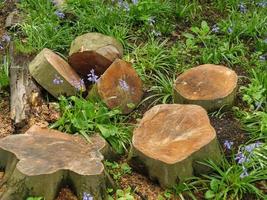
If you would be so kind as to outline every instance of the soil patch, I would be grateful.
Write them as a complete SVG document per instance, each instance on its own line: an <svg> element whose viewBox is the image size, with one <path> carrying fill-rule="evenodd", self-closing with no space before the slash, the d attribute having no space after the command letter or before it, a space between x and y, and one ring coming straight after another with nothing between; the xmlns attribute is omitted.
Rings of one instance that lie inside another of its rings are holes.
<svg viewBox="0 0 267 200"><path fill-rule="evenodd" d="M210 116L211 123L214 128L215 128L219 142L223 148L223 142L224 144L225 140L231 141L235 144L233 146L235 150L237 150L239 145L246 143L248 141L248 137L245 132L245 131L242 130L241 127L240 123L235 119L233 112L229 112L222 113L222 115L218 117L219 116Z"/></svg>
<svg viewBox="0 0 267 200"><path fill-rule="evenodd" d="M12 127L12 122L10 118L9 100L9 96L7 95L0 95L0 138L4 137L13 133L14 129L13 125Z"/></svg>

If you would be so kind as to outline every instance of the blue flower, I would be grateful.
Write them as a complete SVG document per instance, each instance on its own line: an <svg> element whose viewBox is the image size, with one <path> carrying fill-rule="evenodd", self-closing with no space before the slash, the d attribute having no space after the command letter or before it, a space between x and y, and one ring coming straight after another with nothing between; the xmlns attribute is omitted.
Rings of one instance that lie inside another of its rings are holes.
<svg viewBox="0 0 267 200"><path fill-rule="evenodd" d="M256 148L260 147L262 144L263 143L257 142L255 143L253 143L245 146L244 149L245 150L250 153Z"/></svg>
<svg viewBox="0 0 267 200"><path fill-rule="evenodd" d="M65 17L65 15L62 11L56 10L55 13L60 19L64 19Z"/></svg>
<svg viewBox="0 0 267 200"><path fill-rule="evenodd" d="M256 3L257 6L264 8L267 6L267 2L263 2L265 1Z"/></svg>
<svg viewBox="0 0 267 200"><path fill-rule="evenodd" d="M225 148L229 150L232 148L233 142L231 141L225 140L224 143Z"/></svg>
<svg viewBox="0 0 267 200"><path fill-rule="evenodd" d="M238 164L242 164L248 161L248 158L243 154L245 153L239 152L238 152L235 158L235 160L236 160Z"/></svg>
<svg viewBox="0 0 267 200"><path fill-rule="evenodd" d="M212 27L212 30L211 31L215 33L217 33L221 30L220 29L215 23Z"/></svg>
<svg viewBox="0 0 267 200"><path fill-rule="evenodd" d="M62 84L63 82L63 80L56 74L54 79L53 80L53 84L58 85Z"/></svg>
<svg viewBox="0 0 267 200"><path fill-rule="evenodd" d="M129 11L130 9L129 5L127 1L119 0L118 2L118 6L122 8L126 11Z"/></svg>
<svg viewBox="0 0 267 200"><path fill-rule="evenodd" d="M119 79L119 84L121 88L125 91L129 91L129 86L125 80Z"/></svg>
<svg viewBox="0 0 267 200"><path fill-rule="evenodd" d="M10 42L11 38L9 35L5 34L2 36L2 41L5 42Z"/></svg>
<svg viewBox="0 0 267 200"><path fill-rule="evenodd" d="M149 17L148 20L149 25L153 26L154 25L156 21L155 22L155 17L151 16L153 17Z"/></svg>
<svg viewBox="0 0 267 200"><path fill-rule="evenodd" d="M240 178L243 178L249 175L246 168L243 166L242 167L243 171L240 175Z"/></svg>
<svg viewBox="0 0 267 200"><path fill-rule="evenodd" d="M138 0L132 0L132 2L134 5L138 4Z"/></svg>
<svg viewBox="0 0 267 200"><path fill-rule="evenodd" d="M246 13L247 11L247 9L245 5L241 3L239 6L239 9L241 13Z"/></svg>
<svg viewBox="0 0 267 200"><path fill-rule="evenodd" d="M84 192L83 195L83 200L93 200L93 196L91 196L91 194Z"/></svg>
<svg viewBox="0 0 267 200"><path fill-rule="evenodd" d="M265 61L266 60L266 56L265 55L261 55L260 57L259 55L259 60L261 61Z"/></svg>
<svg viewBox="0 0 267 200"><path fill-rule="evenodd" d="M81 91L83 87L84 83L84 80L82 79L79 80L81 81L74 81L76 80L72 81L72 82L75 88L79 91Z"/></svg>
<svg viewBox="0 0 267 200"><path fill-rule="evenodd" d="M89 74L86 76L88 76L87 80L93 83L97 83L98 81L98 77L95 73L94 69L91 69Z"/></svg>
<svg viewBox="0 0 267 200"><path fill-rule="evenodd" d="M161 36L161 32L160 31L152 30L151 34L152 32L152 35L157 36L155 37Z"/></svg>
<svg viewBox="0 0 267 200"><path fill-rule="evenodd" d="M232 33L233 31L233 30L230 26L227 30L228 33Z"/></svg>

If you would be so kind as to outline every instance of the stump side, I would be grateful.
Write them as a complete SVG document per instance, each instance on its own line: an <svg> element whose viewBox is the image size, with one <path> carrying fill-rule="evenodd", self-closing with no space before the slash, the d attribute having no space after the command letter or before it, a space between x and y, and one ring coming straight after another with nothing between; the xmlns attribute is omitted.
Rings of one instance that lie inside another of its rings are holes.
<svg viewBox="0 0 267 200"><path fill-rule="evenodd" d="M232 70L226 67L218 65L207 64L205 65L201 65L197 67L192 68L180 75L176 80L174 85L173 94L174 100L176 103L193 104L199 105L205 108L206 110L211 111L224 107L226 108L231 107L234 101L236 93L237 87L237 77L236 73Z"/></svg>
<svg viewBox="0 0 267 200"><path fill-rule="evenodd" d="M94 93L99 95L100 97L106 104L110 108L119 108L122 112L124 114L130 113L139 103L141 101L143 94L142 82L136 71L134 69L131 64L125 61L118 59L116 59L100 78L97 84L97 94L95 91Z"/></svg>

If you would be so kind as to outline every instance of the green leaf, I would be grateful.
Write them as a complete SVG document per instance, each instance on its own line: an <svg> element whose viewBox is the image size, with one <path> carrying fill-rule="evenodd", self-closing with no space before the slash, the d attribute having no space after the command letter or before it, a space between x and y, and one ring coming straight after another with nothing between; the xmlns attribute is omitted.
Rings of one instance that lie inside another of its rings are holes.
<svg viewBox="0 0 267 200"><path fill-rule="evenodd" d="M220 184L219 180L215 179L212 179L210 183L210 187L212 191L217 192Z"/></svg>
<svg viewBox="0 0 267 200"><path fill-rule="evenodd" d="M193 34L187 33L183 33L182 35L189 39L194 39L195 38Z"/></svg>
<svg viewBox="0 0 267 200"><path fill-rule="evenodd" d="M111 133L109 129L106 128L102 125L98 124L97 126L101 133L104 138L106 138L110 137Z"/></svg>
<svg viewBox="0 0 267 200"><path fill-rule="evenodd" d="M205 198L207 199L211 199L211 198L215 197L215 195L213 191L209 190L205 193Z"/></svg>

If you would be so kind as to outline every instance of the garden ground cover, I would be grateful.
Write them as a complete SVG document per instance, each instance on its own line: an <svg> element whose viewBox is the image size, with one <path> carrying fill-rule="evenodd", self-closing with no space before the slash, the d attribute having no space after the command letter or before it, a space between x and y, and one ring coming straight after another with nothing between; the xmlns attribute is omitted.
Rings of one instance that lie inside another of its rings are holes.
<svg viewBox="0 0 267 200"><path fill-rule="evenodd" d="M214 1L178 1L158 0L128 1L68 0L66 5L59 10L52 1L44 0L37 1L31 0L23 0L15 6L24 14L25 21L14 30L8 33L1 29L0 34L2 39L1 44L3 48L2 53L7 49L7 42L3 36L7 34L14 40L18 49L24 53L35 54L46 47L66 56L70 43L76 36L89 32L98 32L112 36L121 42L124 47L124 60L131 61L144 83L145 97L137 109L127 116L116 115L109 123L116 123L118 132L122 133L114 136L119 142L112 146L120 152L125 151L118 163L106 163L112 176L120 183L125 195L133 196L140 199L212 199L266 199L267 160L266 156L267 148L266 142L267 126L267 62L267 3L263 1L218 0ZM162 103L172 103L173 83L177 75L192 67L205 63L222 64L232 68L239 76L239 90L234 108L229 111L219 110L209 114L212 124L217 132L218 138L226 157L221 166L210 163L215 173L208 176L195 177L187 182L165 191L159 188L156 183L149 182L145 176L131 171L125 164L129 148L130 131L124 127L133 126L151 106ZM7 124L3 129L13 131L10 121L6 116L8 108L8 91L1 95L1 118ZM13 5L12 1L0 1L1 13L1 25ZM66 110L64 102L69 100L60 100L62 113ZM1 68L1 77L7 73L4 63ZM0 88L6 88L7 83L0 79ZM64 130L68 124L63 122L59 127ZM255 149L251 150L252 144L260 144ZM48 102L56 100L47 95ZM45 118L51 124L55 121ZM250 158L241 160L240 156ZM132 189L127 191L128 185ZM0 60L4 60L2 55Z"/></svg>

